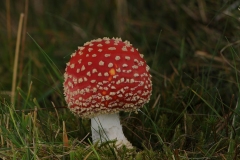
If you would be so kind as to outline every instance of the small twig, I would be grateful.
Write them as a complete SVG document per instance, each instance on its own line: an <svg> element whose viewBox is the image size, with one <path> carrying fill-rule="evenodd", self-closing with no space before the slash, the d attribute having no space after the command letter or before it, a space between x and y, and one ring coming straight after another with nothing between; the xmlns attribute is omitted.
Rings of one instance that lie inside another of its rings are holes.
<svg viewBox="0 0 240 160"><path fill-rule="evenodd" d="M5 146L4 145L4 140L1 128L0 129L0 133L1 147ZM0 118L0 126L2 126L2 122Z"/></svg>
<svg viewBox="0 0 240 160"><path fill-rule="evenodd" d="M37 107L35 107L34 112L33 121L34 127L36 127L37 115L38 110Z"/></svg>
<svg viewBox="0 0 240 160"><path fill-rule="evenodd" d="M60 123L59 122L59 117L58 112L54 103L52 102L51 102L53 106L57 116L58 122L58 127Z"/></svg>
<svg viewBox="0 0 240 160"><path fill-rule="evenodd" d="M6 9L7 13L6 13L7 27L7 31L8 41L12 40L11 39L11 16L10 12L11 14L10 9L10 0L6 0Z"/></svg>
<svg viewBox="0 0 240 160"><path fill-rule="evenodd" d="M240 71L235 68L237 67L235 67L224 57L223 52L225 50L229 47L230 47L234 45L240 44L240 40L237 41L232 43L231 43L227 45L221 49L220 54L224 61L231 67L235 69L236 69L236 71L240 73Z"/></svg>
<svg viewBox="0 0 240 160"><path fill-rule="evenodd" d="M25 7L24 16L25 14L23 25L22 37L21 42L22 45L20 53L19 70L19 76L17 77L21 78L23 73L23 68L24 56L25 46L26 32L27 26L28 10L28 3L29 5L28 1L30 0L25 0ZM20 94L18 97L18 101L20 104ZM19 86L21 89L21 83L22 81L19 82Z"/></svg>
<svg viewBox="0 0 240 160"><path fill-rule="evenodd" d="M197 50L196 52L195 50L194 56L201 58L212 60L220 63L225 63L225 60L222 59L224 58L216 56L212 55L211 55L208 53L204 51Z"/></svg>
<svg viewBox="0 0 240 160"><path fill-rule="evenodd" d="M11 93L12 93L11 99L11 103L14 107L15 92L16 86L17 73L18 63L19 50L20 46L21 35L22 31L22 27L24 15L22 12L20 15L19 25L18 26L17 39L16 44L15 57L14 61L13 74L12 85L12 89Z"/></svg>
<svg viewBox="0 0 240 160"><path fill-rule="evenodd" d="M159 94L152 107L153 108L155 108L157 104L158 103L161 96L160 94Z"/></svg>
<svg viewBox="0 0 240 160"><path fill-rule="evenodd" d="M117 9L116 14L116 26L118 34L118 36L120 36L124 35L125 30L126 26L127 12L127 5L128 5L126 0L116 0L116 5Z"/></svg>
<svg viewBox="0 0 240 160"><path fill-rule="evenodd" d="M65 122L64 120L63 123L63 145L64 147L68 147L69 145L69 143L66 129Z"/></svg>
<svg viewBox="0 0 240 160"><path fill-rule="evenodd" d="M170 64L174 72L178 77L179 75L179 73L175 66L173 64L171 60L170 63Z"/></svg>
<svg viewBox="0 0 240 160"><path fill-rule="evenodd" d="M232 11L236 9L237 9L240 4L240 1L235 1L235 2L228 6L228 8L226 8L222 13L221 11L220 15L216 16L215 20L218 21L222 19L223 17L227 15L227 16L231 16L232 15Z"/></svg>
<svg viewBox="0 0 240 160"><path fill-rule="evenodd" d="M6 125L5 126L8 131L9 131L9 115L5 115L4 113L5 119L4 117ZM8 139L6 139L7 145L7 147L10 147L10 141L9 143Z"/></svg>
<svg viewBox="0 0 240 160"><path fill-rule="evenodd" d="M207 18L205 10L206 6L206 4L205 0L198 0L197 3L198 1L200 15L203 22L206 23L207 22Z"/></svg>

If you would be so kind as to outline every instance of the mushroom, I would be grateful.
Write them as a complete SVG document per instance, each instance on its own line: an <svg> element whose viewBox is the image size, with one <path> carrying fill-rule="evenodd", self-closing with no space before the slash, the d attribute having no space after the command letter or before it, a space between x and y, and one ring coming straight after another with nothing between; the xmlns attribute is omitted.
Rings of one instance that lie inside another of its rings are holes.
<svg viewBox="0 0 240 160"><path fill-rule="evenodd" d="M86 43L71 55L71 58L66 67L64 77L64 83L63 83L65 99L72 113L83 118L91 118L92 139L94 143L98 141L103 142L110 140L116 140L116 146L119 147L124 145L128 148L132 148L132 144L127 140L123 133L119 118L119 111L129 112L136 111L149 101L151 95L152 89L151 75L150 75L148 66L143 58L143 55L139 53L137 49L133 48L129 41L121 41L121 38L114 38L110 39L106 37L102 39L96 39Z"/></svg>

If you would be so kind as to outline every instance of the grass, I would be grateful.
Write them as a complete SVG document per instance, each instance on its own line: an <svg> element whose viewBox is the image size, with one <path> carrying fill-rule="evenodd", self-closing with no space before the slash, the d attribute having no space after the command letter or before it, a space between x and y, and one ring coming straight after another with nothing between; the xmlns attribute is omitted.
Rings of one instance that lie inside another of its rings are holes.
<svg viewBox="0 0 240 160"><path fill-rule="evenodd" d="M25 4L21 2L5 0L0 2L0 10L2 26L0 30L1 49L0 60L0 159L134 159L172 159L176 160L189 159L240 159L240 132L239 73L240 34L239 29L240 5L238 1L232 0L222 1L200 0L156 1L127 1L123 0L113 1L100 0L94 1L61 1L41 2L25 0ZM74 117L67 108L64 100L62 84L65 65L69 59L71 53L88 40L104 36L111 37L121 36L123 40L129 40L144 56L151 70L153 85L153 93L150 101L138 114L132 113L120 113L124 132L129 141L136 147L132 151L125 148L117 149L112 141L100 145L92 144L90 131L91 131L89 120ZM18 31L20 13L25 13L22 25L22 29ZM18 53L18 60L14 60Z"/></svg>

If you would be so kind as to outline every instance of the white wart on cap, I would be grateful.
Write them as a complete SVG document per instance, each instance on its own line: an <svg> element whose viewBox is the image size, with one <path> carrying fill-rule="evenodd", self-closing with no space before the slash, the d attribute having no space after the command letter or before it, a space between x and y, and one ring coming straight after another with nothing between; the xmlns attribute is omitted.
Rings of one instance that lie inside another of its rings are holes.
<svg viewBox="0 0 240 160"><path fill-rule="evenodd" d="M74 114L84 118L90 118L101 114L114 113L121 111L135 111L149 101L151 95L152 89L151 75L149 73L149 69L142 55L127 41L123 41L119 38L113 38L111 39L107 38L99 39L101 38L85 43L83 47L79 47L77 51L71 55L71 58L66 67L64 77L64 95L69 108Z"/></svg>

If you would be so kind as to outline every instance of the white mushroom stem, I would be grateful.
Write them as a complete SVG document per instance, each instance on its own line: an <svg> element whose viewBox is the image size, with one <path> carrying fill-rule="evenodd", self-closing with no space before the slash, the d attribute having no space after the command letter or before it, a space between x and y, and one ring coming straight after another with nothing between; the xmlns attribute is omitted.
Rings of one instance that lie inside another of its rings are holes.
<svg viewBox="0 0 240 160"><path fill-rule="evenodd" d="M105 142L111 140L117 140L116 142L116 146L120 148L123 144L124 145L128 148L132 148L132 144L127 140L123 133L122 126L121 126L118 113L115 114L105 114L101 115L91 118L91 123L92 137L93 143L97 142L98 140L100 143Z"/></svg>

